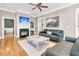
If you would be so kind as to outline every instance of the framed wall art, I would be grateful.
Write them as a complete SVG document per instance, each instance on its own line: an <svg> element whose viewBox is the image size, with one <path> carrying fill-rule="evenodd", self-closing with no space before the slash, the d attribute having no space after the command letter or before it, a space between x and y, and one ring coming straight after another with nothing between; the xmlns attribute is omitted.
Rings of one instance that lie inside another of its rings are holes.
<svg viewBox="0 0 79 59"><path fill-rule="evenodd" d="M54 28L52 27L57 28L59 28L59 16L54 16L56 17L47 18L46 21L46 27L49 28Z"/></svg>

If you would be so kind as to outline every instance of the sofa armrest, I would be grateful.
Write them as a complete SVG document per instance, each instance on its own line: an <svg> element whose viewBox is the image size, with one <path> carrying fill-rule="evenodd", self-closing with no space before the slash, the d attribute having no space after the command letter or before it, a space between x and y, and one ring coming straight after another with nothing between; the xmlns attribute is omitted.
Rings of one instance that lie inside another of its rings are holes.
<svg viewBox="0 0 79 59"><path fill-rule="evenodd" d="M38 34L45 33L46 35L46 31L42 31Z"/></svg>
<svg viewBox="0 0 79 59"><path fill-rule="evenodd" d="M77 40L77 38L71 37L65 37L65 40L73 43Z"/></svg>

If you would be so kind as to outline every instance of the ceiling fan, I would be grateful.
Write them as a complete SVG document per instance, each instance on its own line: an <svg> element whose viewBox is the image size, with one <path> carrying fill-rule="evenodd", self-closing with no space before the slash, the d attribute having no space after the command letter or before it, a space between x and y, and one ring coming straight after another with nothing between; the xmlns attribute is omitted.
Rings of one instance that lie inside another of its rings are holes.
<svg viewBox="0 0 79 59"><path fill-rule="evenodd" d="M31 9L33 10L37 8L41 11L42 11L42 8L48 8L48 6L41 5L44 3L36 3L38 4L28 3L31 5L35 6L35 7Z"/></svg>

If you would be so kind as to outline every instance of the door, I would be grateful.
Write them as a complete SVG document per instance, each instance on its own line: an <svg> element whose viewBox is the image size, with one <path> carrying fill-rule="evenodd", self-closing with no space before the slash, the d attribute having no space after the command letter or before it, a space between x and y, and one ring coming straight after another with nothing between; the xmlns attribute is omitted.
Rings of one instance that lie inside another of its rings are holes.
<svg viewBox="0 0 79 59"><path fill-rule="evenodd" d="M4 21L4 36L9 35L14 36L14 19L5 18Z"/></svg>
<svg viewBox="0 0 79 59"><path fill-rule="evenodd" d="M43 31L44 27L42 26L44 25L43 22L43 18L39 18L41 19L38 19L38 32Z"/></svg>

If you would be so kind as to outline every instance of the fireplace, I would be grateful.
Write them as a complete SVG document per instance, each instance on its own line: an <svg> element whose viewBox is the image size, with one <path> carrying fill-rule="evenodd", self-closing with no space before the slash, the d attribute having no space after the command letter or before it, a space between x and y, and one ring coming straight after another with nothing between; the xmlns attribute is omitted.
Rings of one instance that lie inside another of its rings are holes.
<svg viewBox="0 0 79 59"><path fill-rule="evenodd" d="M20 29L20 38L23 38L29 36L29 29Z"/></svg>

